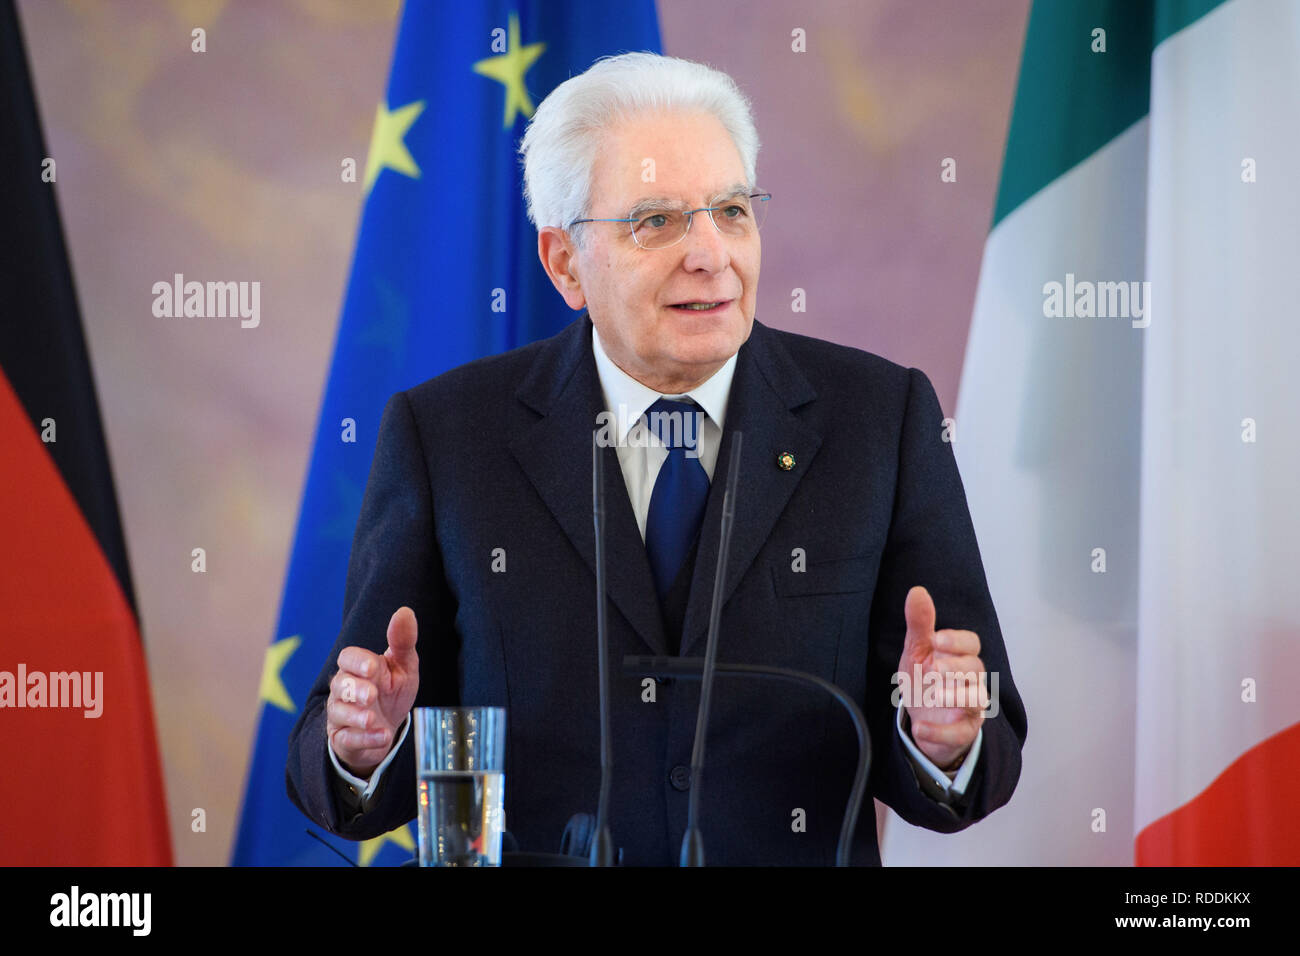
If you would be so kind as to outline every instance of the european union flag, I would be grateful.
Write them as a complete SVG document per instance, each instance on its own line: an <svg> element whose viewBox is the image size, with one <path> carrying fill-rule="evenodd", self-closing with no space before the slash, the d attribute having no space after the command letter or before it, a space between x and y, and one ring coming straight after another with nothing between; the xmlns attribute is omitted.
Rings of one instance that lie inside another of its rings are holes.
<svg viewBox="0 0 1300 956"><path fill-rule="evenodd" d="M402 13L386 96L377 109L367 163L356 179L366 195L359 236L320 417L276 634L265 658L260 690L261 714L232 861L234 865L346 865L341 858L307 833L321 831L289 802L285 786L286 745L297 714L338 634L350 548L385 403L392 394L468 361L555 334L575 317L555 291L537 259L535 230L526 218L516 146L537 103L563 80L585 71L599 56L660 48L654 0L613 4L603 0L485 0L457 4L411 0ZM416 855L415 828L409 825L361 845L320 834L362 865L396 865Z"/></svg>

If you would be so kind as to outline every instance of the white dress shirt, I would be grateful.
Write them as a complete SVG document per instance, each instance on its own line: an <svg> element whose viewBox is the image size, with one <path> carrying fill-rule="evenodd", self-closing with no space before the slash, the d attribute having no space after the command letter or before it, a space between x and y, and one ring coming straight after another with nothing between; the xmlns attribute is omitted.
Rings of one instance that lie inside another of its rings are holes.
<svg viewBox="0 0 1300 956"><path fill-rule="evenodd" d="M612 424L618 444L616 450L632 507L643 541L652 492L658 472L668 455L668 450L651 432L642 417L655 402L662 398L678 401L693 400L702 411L697 450L700 462L711 482L720 448L727 403L736 362L735 354L708 380L687 393L669 394L657 392L628 375L607 356L593 325L593 350L607 413L613 416Z"/></svg>
<svg viewBox="0 0 1300 956"><path fill-rule="evenodd" d="M704 414L697 433L699 460L711 482L716 465L737 356L733 356L705 382L684 394L661 394L628 375L608 357L593 324L592 342L595 362L611 427L617 440L616 451L627 490L643 541L652 491L659 470L669 452L647 428L643 415L660 398L695 401ZM962 796L974 771L982 743L982 728L961 766L950 774L941 770L920 751L903 727L904 707L897 708L896 728L915 768L927 775L947 796ZM387 756L366 781L344 770L330 744L327 748L334 766L364 810L377 787L382 773L400 748L411 723L409 714Z"/></svg>

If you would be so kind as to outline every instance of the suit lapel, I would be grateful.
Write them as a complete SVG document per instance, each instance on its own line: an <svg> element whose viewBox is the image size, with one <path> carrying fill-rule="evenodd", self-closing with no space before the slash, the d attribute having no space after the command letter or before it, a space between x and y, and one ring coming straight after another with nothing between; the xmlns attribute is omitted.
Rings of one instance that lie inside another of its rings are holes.
<svg viewBox="0 0 1300 956"><path fill-rule="evenodd" d="M817 397L814 389L770 330L755 321L750 338L739 351L726 414L722 444L714 471L698 547L681 642L681 655L702 654L717 568L723 500L732 453L732 435L743 431L736 509L725 584L720 598L724 606L756 557L821 444L821 435L790 411ZM789 472L777 466L778 455L790 452L797 463Z"/></svg>
<svg viewBox="0 0 1300 956"><path fill-rule="evenodd" d="M591 441L604 404L591 347L591 323L585 313L544 347L517 392L518 398L543 416L511 441L510 450L570 541L595 575L595 544L591 479ZM614 446L602 447L606 511L606 576L608 597L655 654L667 653L664 627L645 550L632 509Z"/></svg>

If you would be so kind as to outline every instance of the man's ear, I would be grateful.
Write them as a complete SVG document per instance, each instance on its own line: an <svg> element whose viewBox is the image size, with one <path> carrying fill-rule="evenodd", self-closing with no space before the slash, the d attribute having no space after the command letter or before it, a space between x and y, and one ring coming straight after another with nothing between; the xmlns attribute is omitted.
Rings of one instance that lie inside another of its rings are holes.
<svg viewBox="0 0 1300 956"><path fill-rule="evenodd" d="M570 236L559 227L549 226L538 230L538 255L544 269L557 290L571 309L578 310L586 307L586 299L579 280L575 273L577 250Z"/></svg>

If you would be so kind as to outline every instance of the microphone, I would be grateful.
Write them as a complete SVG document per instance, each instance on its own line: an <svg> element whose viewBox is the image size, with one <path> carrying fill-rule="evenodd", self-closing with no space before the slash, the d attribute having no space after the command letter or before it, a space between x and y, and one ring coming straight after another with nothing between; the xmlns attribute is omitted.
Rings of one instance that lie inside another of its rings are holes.
<svg viewBox="0 0 1300 956"><path fill-rule="evenodd" d="M819 687L829 693L848 711L858 737L858 761L836 851L836 866L848 866L857 822L866 793L871 757L870 735L864 715L854 700L837 685L813 674L786 668L761 665L727 664L713 662L713 671L726 676L770 678ZM623 673L629 676L692 679L702 679L707 661L695 658L626 655L623 660ZM700 862L682 865L702 865L703 848L697 834L691 853L698 852ZM694 764L692 770L692 797L697 787ZM684 842L683 853L684 859L688 848Z"/></svg>
<svg viewBox="0 0 1300 956"><path fill-rule="evenodd" d="M722 593L724 589L730 541L734 524L739 467L743 434L739 430L733 435L723 506L718 558L711 605L705 656L701 676L702 681L695 736L691 760L691 786L688 803L688 815L679 862L682 867L704 866L704 850L702 836L698 826L698 807L704 769L706 736L714 677Z"/></svg>
<svg viewBox="0 0 1300 956"><path fill-rule="evenodd" d="M597 603L597 627L601 778L594 837L591 844L589 865L593 867L606 867L614 865L614 851L608 819L608 808L612 778L612 763L609 724L608 686L609 682L605 568L605 513L603 457L598 437L601 430L595 429L592 438L593 512L595 539L595 564Z"/></svg>

